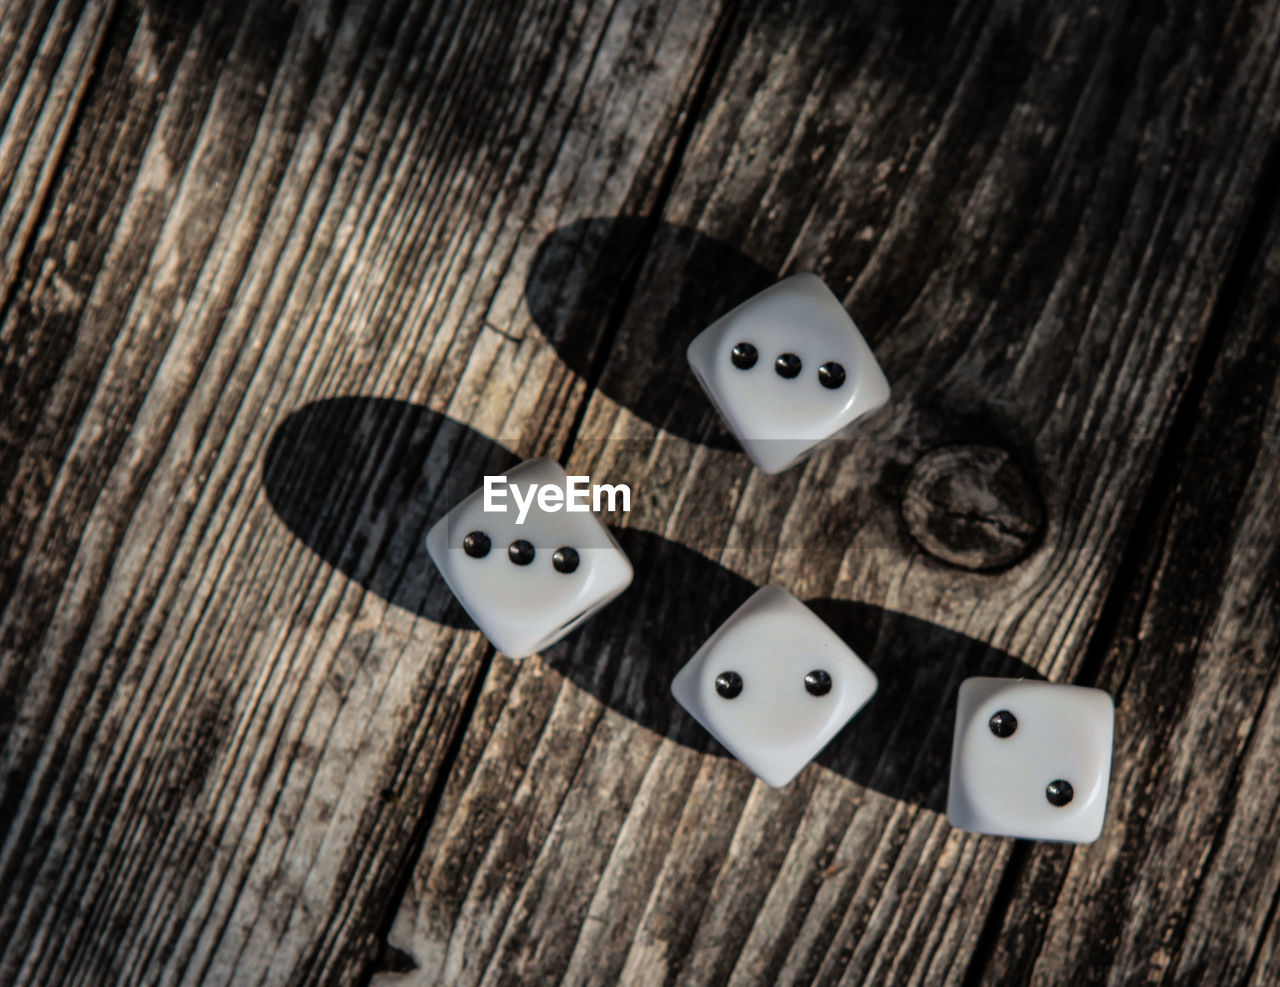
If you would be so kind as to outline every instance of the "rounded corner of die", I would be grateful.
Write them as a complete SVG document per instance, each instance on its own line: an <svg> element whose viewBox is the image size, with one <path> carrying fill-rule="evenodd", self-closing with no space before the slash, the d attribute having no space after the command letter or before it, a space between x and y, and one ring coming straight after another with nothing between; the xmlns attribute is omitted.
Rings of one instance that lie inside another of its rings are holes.
<svg viewBox="0 0 1280 987"><path fill-rule="evenodd" d="M764 607L785 607L793 609L796 604L803 606L802 602L784 587L775 583L766 583L754 591L742 605L739 610L744 610L749 607L753 610Z"/></svg>
<svg viewBox="0 0 1280 987"><path fill-rule="evenodd" d="M874 384L870 389L868 405L865 414L871 414L877 412L888 406L892 398L892 387L879 364L875 361L874 366L876 371Z"/></svg>
<svg viewBox="0 0 1280 987"><path fill-rule="evenodd" d="M706 386L703 374L703 367L710 363L710 357L708 350L711 345L711 335L713 331L714 323L698 332L689 342L685 348L685 359L691 370L702 385Z"/></svg>
<svg viewBox="0 0 1280 987"><path fill-rule="evenodd" d="M866 362L858 388L851 398L847 414L851 415L850 421L858 421L869 417L882 411L889 406L892 396L892 387L869 346L863 341L860 349L865 348Z"/></svg>
<svg viewBox="0 0 1280 987"><path fill-rule="evenodd" d="M625 552L615 541L617 549L616 558L618 565L617 593L621 593L631 586L635 578L635 567Z"/></svg>
<svg viewBox="0 0 1280 987"><path fill-rule="evenodd" d="M1104 800L1100 806L1091 807L1093 811L1076 818L1060 838L1060 842L1082 845L1088 845L1096 843L1101 837L1105 829L1106 815L1105 795Z"/></svg>
<svg viewBox="0 0 1280 987"><path fill-rule="evenodd" d="M562 464L550 456L540 456L535 458L524 461L508 472L508 478L522 477L527 481L563 486L567 473Z"/></svg>
<svg viewBox="0 0 1280 987"><path fill-rule="evenodd" d="M798 771L790 774L786 774L771 772L755 772L757 777L765 784L774 790L778 790L787 786L796 776L799 772Z"/></svg>
<svg viewBox="0 0 1280 987"><path fill-rule="evenodd" d="M787 471L792 466L790 462L779 465L774 463L763 463L758 461L754 464L761 472L767 475L773 476L781 474Z"/></svg>
<svg viewBox="0 0 1280 987"><path fill-rule="evenodd" d="M423 539L423 544L429 556L438 569L443 569L444 554L447 550L448 517L447 516L435 522L428 530Z"/></svg>
<svg viewBox="0 0 1280 987"><path fill-rule="evenodd" d="M801 288L808 291L817 291L835 298L834 293L826 282L815 272L811 270L802 270L794 273L776 282L775 286L786 286L794 288Z"/></svg>
<svg viewBox="0 0 1280 987"><path fill-rule="evenodd" d="M945 813L949 825L956 829L968 832L975 832L972 815L966 803L958 796L953 782L949 789Z"/></svg>
<svg viewBox="0 0 1280 987"><path fill-rule="evenodd" d="M695 707L694 660L692 659L681 668L672 679L669 689L671 695L679 705L696 718Z"/></svg>
<svg viewBox="0 0 1280 987"><path fill-rule="evenodd" d="M782 448L780 441L775 439L750 439L738 436L740 445L755 468L764 474L771 476L779 475L787 471L803 457L791 454L790 450Z"/></svg>
<svg viewBox="0 0 1280 987"><path fill-rule="evenodd" d="M532 656L544 648L554 643L554 639L540 641L532 639L527 632L518 630L510 626L499 628L491 626L480 628L496 651L511 660L520 661Z"/></svg>
<svg viewBox="0 0 1280 987"><path fill-rule="evenodd" d="M970 676L962 681L957 690L957 706L961 708L966 704L976 699L988 686L990 682L989 677L977 676Z"/></svg>
<svg viewBox="0 0 1280 987"><path fill-rule="evenodd" d="M1104 827L1100 821L1096 829L1091 830L1087 833L1082 835L1078 840L1074 841L1082 845L1090 845L1096 843L1101 837Z"/></svg>

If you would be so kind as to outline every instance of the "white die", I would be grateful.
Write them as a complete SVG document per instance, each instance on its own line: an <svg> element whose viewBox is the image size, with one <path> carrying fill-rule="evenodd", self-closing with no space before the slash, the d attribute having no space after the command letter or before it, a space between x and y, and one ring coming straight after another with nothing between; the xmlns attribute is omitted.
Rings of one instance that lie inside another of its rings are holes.
<svg viewBox="0 0 1280 987"><path fill-rule="evenodd" d="M508 492L503 510L485 512L483 487L461 502L431 528L426 539L428 552L458 600L489 640L511 658L521 658L554 644L627 588L633 577L632 565L610 532L591 511L543 511L535 500L521 524L513 496ZM566 487L566 472L551 459L524 462L506 473L508 485L517 484L523 491L533 484ZM511 547L519 540L532 548L532 559L519 565L512 558L527 558L527 546ZM489 539L488 551L482 554L483 539L467 537L477 532Z"/></svg>
<svg viewBox="0 0 1280 987"><path fill-rule="evenodd" d="M1105 816L1114 730L1114 704L1108 692L1093 688L1020 679L978 677L965 680L959 689L951 767L947 814L953 826L976 832L1030 839L1089 844L1099 837Z"/></svg>
<svg viewBox="0 0 1280 987"><path fill-rule="evenodd" d="M818 616L788 592L776 586L765 586L752 595L704 644L675 677L671 691L679 703L732 754L769 785L778 788L788 783L872 697L877 687L876 675ZM826 673L825 692L821 675L809 679L812 673Z"/></svg>
<svg viewBox="0 0 1280 987"><path fill-rule="evenodd" d="M697 378L728 427L755 465L766 473L780 473L826 441L833 438L858 419L887 403L890 386L872 351L839 300L815 274L798 274L781 281L723 315L689 344L687 358Z"/></svg>

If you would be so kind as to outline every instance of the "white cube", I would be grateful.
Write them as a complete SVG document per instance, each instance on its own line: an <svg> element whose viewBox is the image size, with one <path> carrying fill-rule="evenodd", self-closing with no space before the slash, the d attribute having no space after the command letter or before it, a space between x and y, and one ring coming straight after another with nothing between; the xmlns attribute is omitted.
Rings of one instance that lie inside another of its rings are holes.
<svg viewBox="0 0 1280 987"><path fill-rule="evenodd" d="M686 350L690 366L724 421L754 464L765 473L780 473L863 417L887 403L890 386L872 351L841 303L815 274L800 274L784 279L733 309L697 336Z"/></svg>
<svg viewBox="0 0 1280 987"><path fill-rule="evenodd" d="M508 493L501 510L486 511L483 487L462 501L429 530L426 541L428 552L463 607L496 648L513 658L521 658L554 644L627 588L633 577L633 567L610 532L591 511L544 510L535 499L521 522L515 498ZM527 492L531 487L566 487L566 472L551 459L524 462L506 473L507 487L514 485Z"/></svg>
<svg viewBox="0 0 1280 987"><path fill-rule="evenodd" d="M787 784L871 698L877 687L876 675L818 616L788 592L776 586L765 586L752 595L705 643L675 677L671 691L679 703L734 756L771 787Z"/></svg>
<svg viewBox="0 0 1280 987"><path fill-rule="evenodd" d="M1105 816L1114 731L1114 704L1108 692L1093 688L1020 679L977 677L962 682L958 697L947 812L951 825L970 831L1035 840L1087 843L1099 838Z"/></svg>

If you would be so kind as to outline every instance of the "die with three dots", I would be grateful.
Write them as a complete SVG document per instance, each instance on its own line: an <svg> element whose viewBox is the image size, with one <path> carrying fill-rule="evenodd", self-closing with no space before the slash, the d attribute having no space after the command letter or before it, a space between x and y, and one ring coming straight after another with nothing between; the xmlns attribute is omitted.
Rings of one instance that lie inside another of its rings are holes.
<svg viewBox="0 0 1280 987"><path fill-rule="evenodd" d="M629 587L633 576L632 566L608 528L590 511L529 509L522 519L514 498L505 498L497 510L485 510L483 491L478 489L432 526L426 537L427 551L459 602L496 648L513 658L522 658L553 645ZM525 461L505 474L508 484L533 489L563 489L568 485L565 470L551 459Z"/></svg>

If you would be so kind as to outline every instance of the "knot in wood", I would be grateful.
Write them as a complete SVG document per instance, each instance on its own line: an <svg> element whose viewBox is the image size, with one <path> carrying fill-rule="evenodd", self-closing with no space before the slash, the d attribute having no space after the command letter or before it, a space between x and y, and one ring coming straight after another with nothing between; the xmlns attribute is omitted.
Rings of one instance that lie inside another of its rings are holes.
<svg viewBox="0 0 1280 987"><path fill-rule="evenodd" d="M1045 510L1034 483L1006 450L985 445L960 445L935 449L918 460L909 473L902 504L902 516L909 534L927 553L957 568L976 571L1004 568L1024 559L1039 541L1045 522Z"/></svg>

